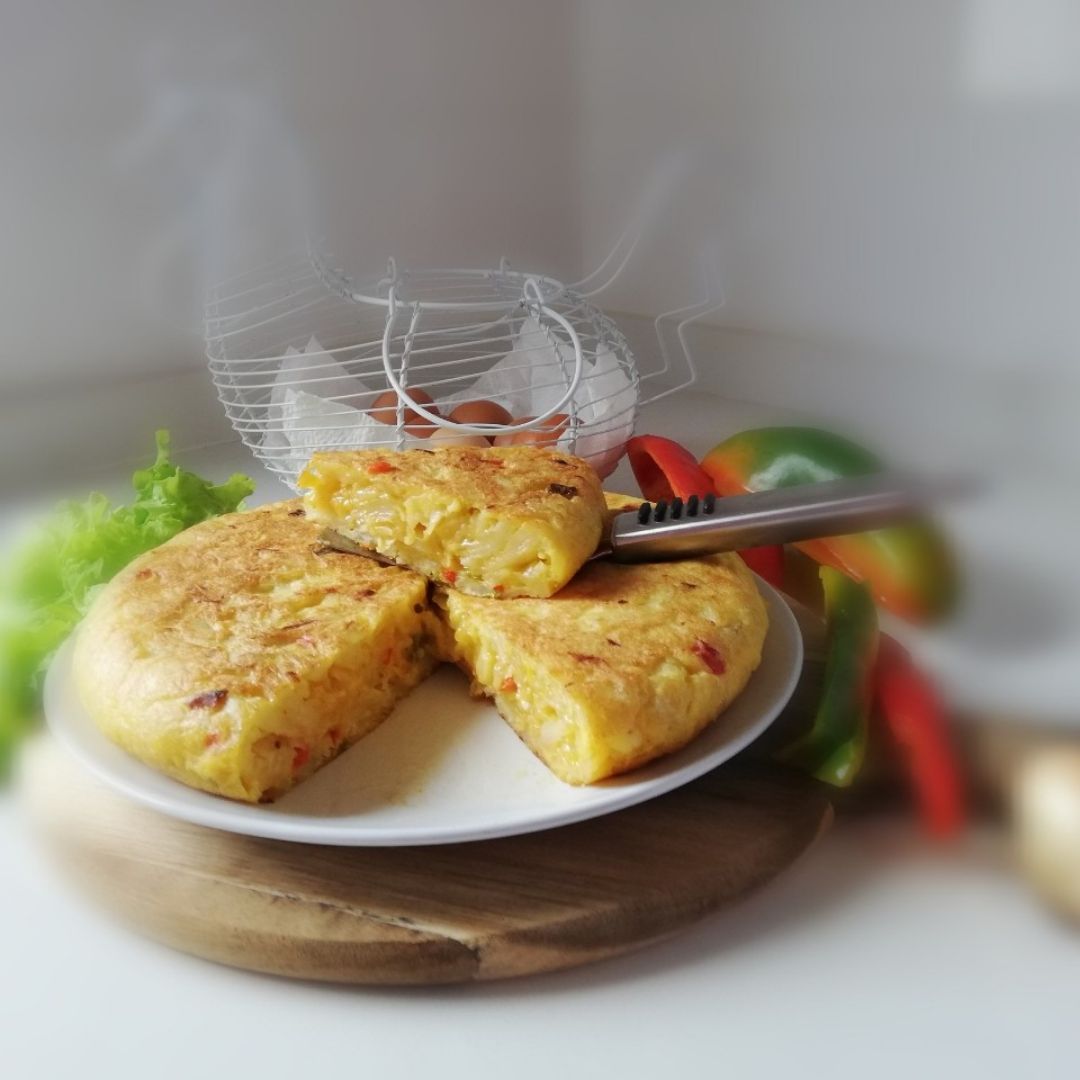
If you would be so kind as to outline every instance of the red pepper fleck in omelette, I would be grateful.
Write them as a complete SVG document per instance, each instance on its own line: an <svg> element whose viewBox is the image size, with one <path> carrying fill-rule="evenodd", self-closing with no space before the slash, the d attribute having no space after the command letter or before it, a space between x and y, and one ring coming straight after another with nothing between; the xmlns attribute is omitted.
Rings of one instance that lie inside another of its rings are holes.
<svg viewBox="0 0 1080 1080"><path fill-rule="evenodd" d="M726 665L723 658L717 649L702 639L697 639L690 650L700 658L706 667L715 675L723 675L726 671Z"/></svg>

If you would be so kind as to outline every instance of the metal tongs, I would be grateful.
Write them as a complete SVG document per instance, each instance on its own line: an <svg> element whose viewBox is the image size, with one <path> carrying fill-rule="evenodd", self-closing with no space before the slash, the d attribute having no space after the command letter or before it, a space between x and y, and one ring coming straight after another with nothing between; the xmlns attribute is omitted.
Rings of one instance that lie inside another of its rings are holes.
<svg viewBox="0 0 1080 1080"><path fill-rule="evenodd" d="M898 474L884 473L721 498L710 494L654 503L643 502L635 513L632 509L614 515L609 532L593 557L628 563L673 560L733 550L835 536L898 524L938 501L966 491L969 485L963 479L929 480Z"/></svg>

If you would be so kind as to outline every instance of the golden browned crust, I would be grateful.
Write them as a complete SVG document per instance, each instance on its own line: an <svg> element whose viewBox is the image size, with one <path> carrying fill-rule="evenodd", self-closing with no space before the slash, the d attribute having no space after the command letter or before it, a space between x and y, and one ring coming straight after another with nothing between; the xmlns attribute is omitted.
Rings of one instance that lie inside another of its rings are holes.
<svg viewBox="0 0 1080 1080"><path fill-rule="evenodd" d="M604 496L606 507L609 515L638 509L643 501L641 497L605 491Z"/></svg>
<svg viewBox="0 0 1080 1080"><path fill-rule="evenodd" d="M751 574L735 554L680 562L636 565L592 562L556 597L499 602L450 592L440 598L455 635L457 657L523 738L559 776L574 782L589 782L622 772L685 744L737 697L760 661L768 616Z"/></svg>
<svg viewBox="0 0 1080 1080"><path fill-rule="evenodd" d="M99 596L78 635L75 664L81 695L98 724L110 737L149 764L196 787L249 801L271 797L305 776L368 730L433 666L425 581L411 572L332 551L318 540L319 528L307 520L298 501L222 517L190 529L129 565Z"/></svg>

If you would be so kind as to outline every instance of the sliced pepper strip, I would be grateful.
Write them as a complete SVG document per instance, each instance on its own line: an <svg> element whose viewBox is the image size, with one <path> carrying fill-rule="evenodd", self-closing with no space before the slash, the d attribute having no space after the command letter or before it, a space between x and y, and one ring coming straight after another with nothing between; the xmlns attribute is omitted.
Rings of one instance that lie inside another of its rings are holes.
<svg viewBox="0 0 1080 1080"><path fill-rule="evenodd" d="M801 768L833 786L848 787L855 779L865 756L874 690L874 677L878 643L877 613L869 589L830 567L821 567L820 574L824 591L827 635L827 648L823 693L810 728L806 733L780 751L779 758Z"/></svg>
<svg viewBox="0 0 1080 1080"><path fill-rule="evenodd" d="M652 502L677 498L685 500L692 495L720 494L712 480L699 464L691 452L673 440L653 435L642 435L630 439L627 445L627 454L636 479L645 498ZM781 546L768 546L743 550L739 554L749 567L772 586L782 590L784 569L783 550Z"/></svg>
<svg viewBox="0 0 1080 1080"><path fill-rule="evenodd" d="M939 838L951 837L962 829L966 817L965 794L961 771L949 740L944 710L934 686L914 665L908 652L894 640L882 636L876 676L876 694L879 713L904 757L904 767L916 797L921 819L927 832Z"/></svg>
<svg viewBox="0 0 1080 1080"><path fill-rule="evenodd" d="M657 435L644 435L631 438L627 444L627 453L634 475L645 498L651 502L676 498L686 499L693 495L716 494L713 483L691 452L675 441Z"/></svg>
<svg viewBox="0 0 1080 1080"><path fill-rule="evenodd" d="M779 545L771 545L744 549L739 552L743 560L751 570L770 584L779 589L783 588L785 577L785 563L783 547Z"/></svg>

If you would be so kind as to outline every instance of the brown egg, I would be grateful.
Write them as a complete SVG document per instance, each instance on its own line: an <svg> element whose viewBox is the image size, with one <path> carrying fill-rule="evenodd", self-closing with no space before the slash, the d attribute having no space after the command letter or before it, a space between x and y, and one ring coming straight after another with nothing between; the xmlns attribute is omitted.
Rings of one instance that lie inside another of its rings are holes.
<svg viewBox="0 0 1080 1080"><path fill-rule="evenodd" d="M396 425L398 397L395 391L388 390L377 397L372 404L370 414L375 420L388 425ZM406 406L403 413L404 429L408 434L422 438L428 437L436 427L414 410ZM433 398L425 391L419 388L407 388L406 397L416 403L440 415L438 408L433 406Z"/></svg>
<svg viewBox="0 0 1080 1080"><path fill-rule="evenodd" d="M550 446L555 444L565 431L569 422L569 415L557 413L546 419L538 428L516 432L512 432L497 436L494 441L495 446L532 445ZM513 423L521 423L533 420L533 416L514 418Z"/></svg>
<svg viewBox="0 0 1080 1080"><path fill-rule="evenodd" d="M512 416L509 411L493 401L487 400L476 400L462 403L456 406L449 415L449 419L458 423L473 425L482 424L508 424L512 422ZM494 436L486 437L489 443Z"/></svg>

